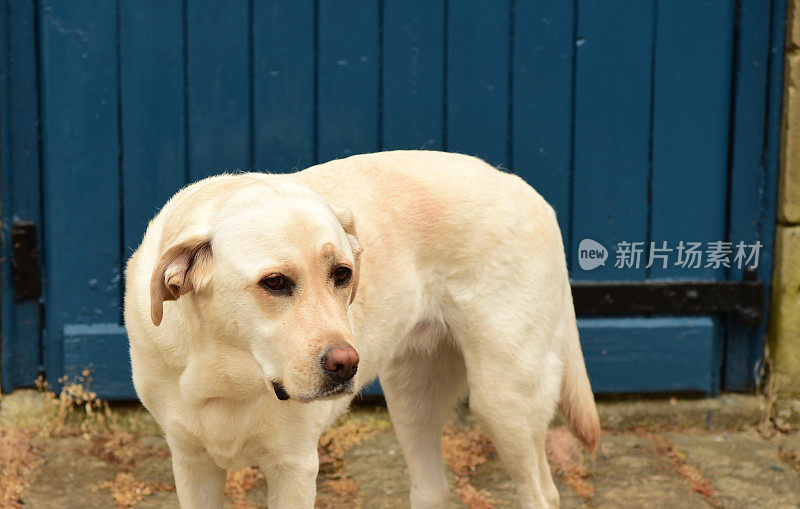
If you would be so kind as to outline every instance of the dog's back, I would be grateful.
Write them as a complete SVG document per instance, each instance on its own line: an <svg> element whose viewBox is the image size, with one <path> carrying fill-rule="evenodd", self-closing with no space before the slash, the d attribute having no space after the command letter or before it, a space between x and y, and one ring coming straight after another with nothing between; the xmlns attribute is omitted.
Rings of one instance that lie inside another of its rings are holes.
<svg viewBox="0 0 800 509"><path fill-rule="evenodd" d="M554 210L537 192L520 178L492 167L480 159L466 155L429 151L394 151L355 156L322 164L288 177L308 186L330 201L352 208L364 248L364 270L369 272L376 254L380 261L373 274L363 276L378 281L402 277L391 270L391 266L415 266L424 280L413 287L426 291L423 287L431 281L442 282L442 287L420 296L420 302L428 299L473 300L474 292L485 292L472 284L475 280L491 282L496 288L505 285L517 286L517 298L529 297L533 312L546 316L550 307L555 318L553 338L542 338L555 349L562 351L563 372L560 407L573 431L589 449L594 450L599 436L599 422L580 347L566 265L564 250ZM449 318L421 316L415 322L447 322ZM496 306L499 313L503 313L501 297L496 301L479 305ZM533 290L546 292L545 296L525 294ZM504 338L492 338L499 343Z"/></svg>

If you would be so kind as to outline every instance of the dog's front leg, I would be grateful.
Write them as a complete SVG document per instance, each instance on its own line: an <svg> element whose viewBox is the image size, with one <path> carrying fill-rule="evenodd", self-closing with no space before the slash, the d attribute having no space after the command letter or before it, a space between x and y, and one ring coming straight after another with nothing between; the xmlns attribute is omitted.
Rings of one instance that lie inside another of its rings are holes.
<svg viewBox="0 0 800 509"><path fill-rule="evenodd" d="M315 505L316 489L316 480L319 464L316 442L306 447L295 449L291 452L277 453L263 460L259 465L266 478L268 486L268 509L313 509Z"/></svg>
<svg viewBox="0 0 800 509"><path fill-rule="evenodd" d="M219 468L209 455L205 451L199 450L189 452L171 447L174 479L181 509L214 509L223 508L226 471Z"/></svg>

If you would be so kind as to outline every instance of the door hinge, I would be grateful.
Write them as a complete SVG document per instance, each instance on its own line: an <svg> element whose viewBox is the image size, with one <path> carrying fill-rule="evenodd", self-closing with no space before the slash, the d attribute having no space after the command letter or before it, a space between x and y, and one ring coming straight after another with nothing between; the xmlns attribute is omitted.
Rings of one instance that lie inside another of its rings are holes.
<svg viewBox="0 0 800 509"><path fill-rule="evenodd" d="M39 258L37 244L36 223L29 221L15 221L12 226L11 234L12 252L12 266L15 295L15 301L37 300L41 294L41 282Z"/></svg>
<svg viewBox="0 0 800 509"><path fill-rule="evenodd" d="M745 326L759 326L764 318L765 296L764 283L759 278L755 268L747 267L744 272L742 281L653 281L631 282L572 282L572 291L577 315L643 315L656 314L687 315L732 314Z"/></svg>

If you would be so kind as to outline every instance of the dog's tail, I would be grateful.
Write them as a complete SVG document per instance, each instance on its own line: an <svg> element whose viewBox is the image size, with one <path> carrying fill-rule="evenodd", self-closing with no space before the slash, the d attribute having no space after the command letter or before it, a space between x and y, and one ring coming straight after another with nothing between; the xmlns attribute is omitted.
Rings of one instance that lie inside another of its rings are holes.
<svg viewBox="0 0 800 509"><path fill-rule="evenodd" d="M566 350L564 375L562 379L561 396L559 408L569 425L572 432L590 451L594 451L598 443L600 431L600 422L582 354L577 327L574 316L574 308L570 297L568 314L571 318L567 327Z"/></svg>

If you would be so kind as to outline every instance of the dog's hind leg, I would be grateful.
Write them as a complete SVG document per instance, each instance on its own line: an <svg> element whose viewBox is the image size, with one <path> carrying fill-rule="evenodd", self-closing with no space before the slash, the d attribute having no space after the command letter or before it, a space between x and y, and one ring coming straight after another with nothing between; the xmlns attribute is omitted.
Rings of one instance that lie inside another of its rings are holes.
<svg viewBox="0 0 800 509"><path fill-rule="evenodd" d="M445 474L441 443L442 428L459 398L464 395L466 387L465 369L462 355L453 343L443 338L429 350L407 350L403 355L392 360L379 376L395 430L410 472L411 489L410 493L411 507L416 509L445 507L449 496L449 488Z"/></svg>
<svg viewBox="0 0 800 509"><path fill-rule="evenodd" d="M499 387L489 381L490 370L476 376L470 375L470 408L480 424L487 430L508 472L516 486L520 507L527 508L558 507L558 494L552 480L545 453L545 441L547 426L552 410L539 407L536 400L541 398L535 393L526 393L522 391L508 390L515 384L513 380L502 381L508 387ZM502 377L501 371L494 374ZM554 407L555 403L551 402L549 406Z"/></svg>
<svg viewBox="0 0 800 509"><path fill-rule="evenodd" d="M559 395L561 362L558 355L549 349L541 324L527 323L522 313L513 318L497 316L480 318L480 311L471 313L470 324L455 333L464 355L468 379L470 408L480 424L486 429L516 487L520 508L558 507L558 494L552 480L545 454L545 440L548 424L554 413Z"/></svg>
<svg viewBox="0 0 800 509"><path fill-rule="evenodd" d="M542 487L544 492L544 496L550 507L558 507L560 502L560 496L554 482L548 462L546 449L547 425L544 430L538 430L534 432L534 444L536 448L536 453L539 463L539 471Z"/></svg>

